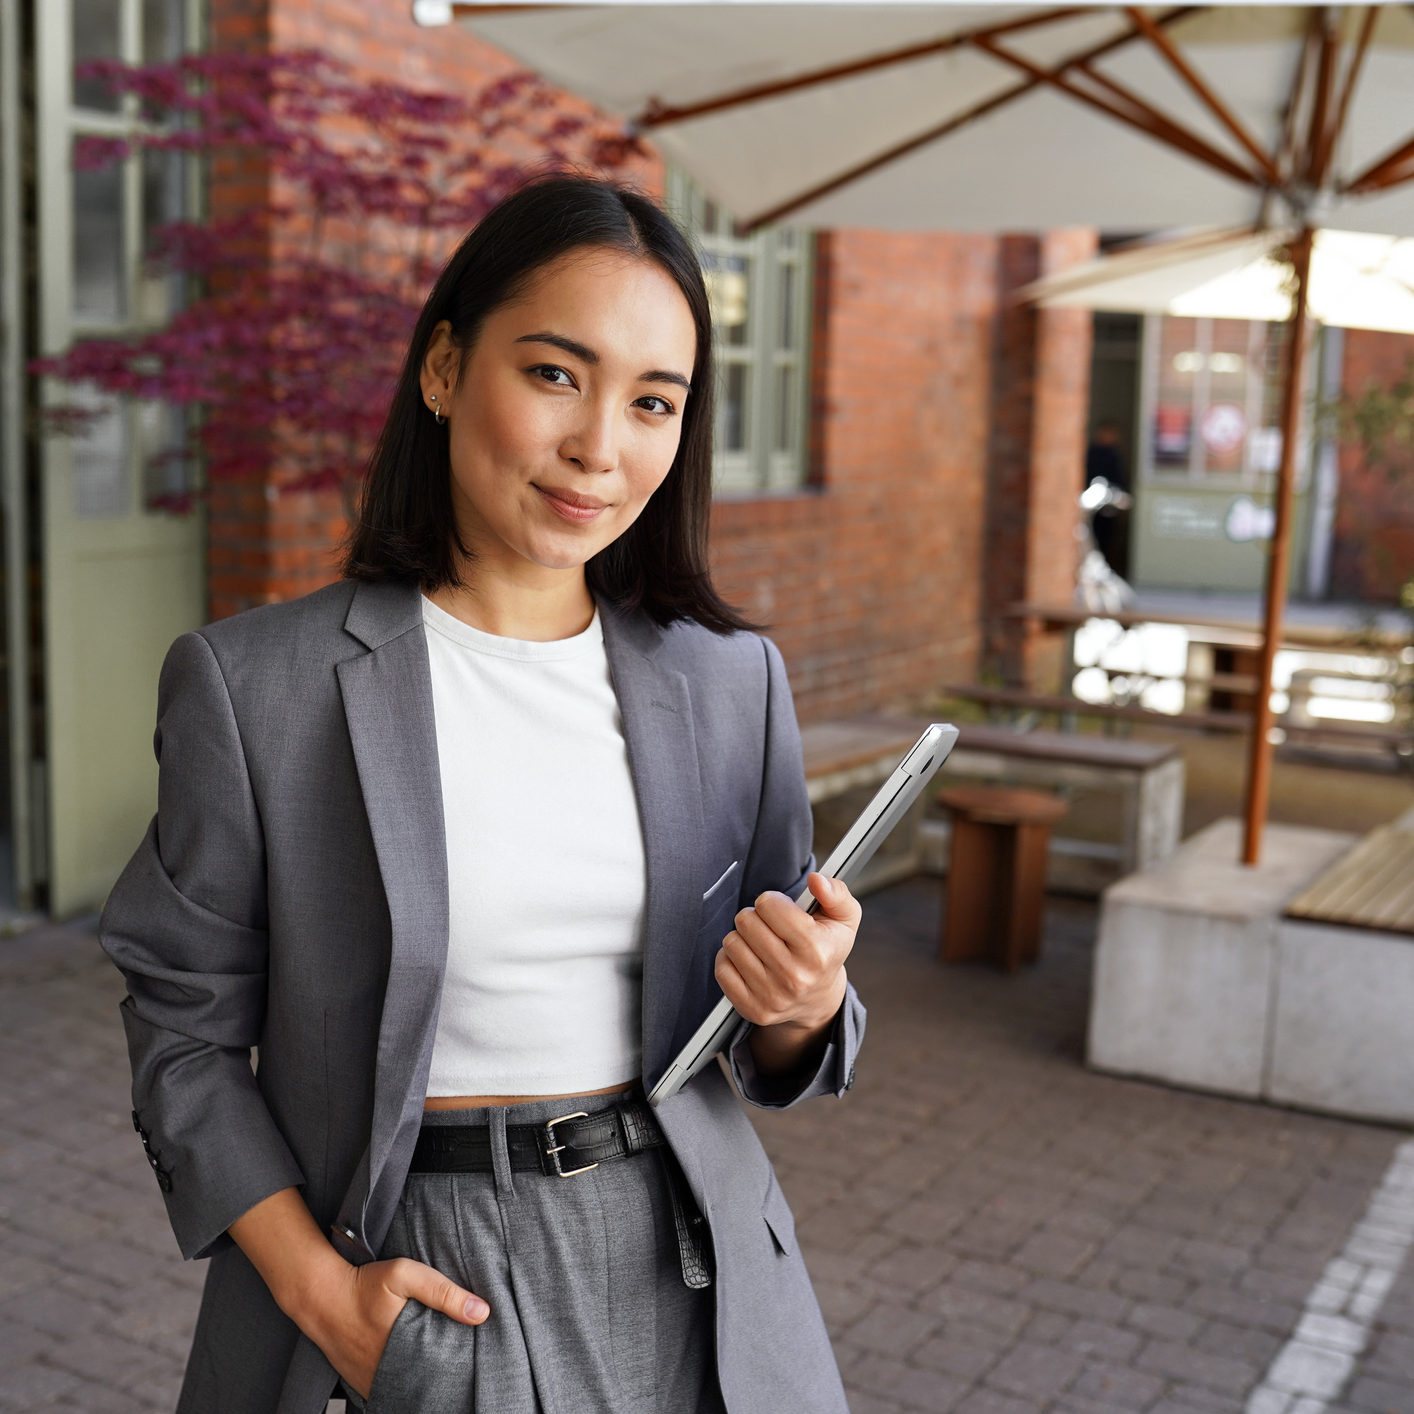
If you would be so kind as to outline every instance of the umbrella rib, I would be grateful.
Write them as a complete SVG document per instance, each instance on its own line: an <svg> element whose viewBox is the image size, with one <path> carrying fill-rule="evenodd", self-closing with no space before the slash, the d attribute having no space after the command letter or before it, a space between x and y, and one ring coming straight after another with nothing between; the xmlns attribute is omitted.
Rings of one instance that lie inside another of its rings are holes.
<svg viewBox="0 0 1414 1414"><path fill-rule="evenodd" d="M1321 149L1323 145L1339 47L1338 33L1332 22L1329 8L1322 6L1313 13L1313 23L1319 27L1320 35L1313 105L1306 147L1304 176L1313 188L1319 188L1321 180Z"/></svg>
<svg viewBox="0 0 1414 1414"><path fill-rule="evenodd" d="M1093 82L1111 92L1145 121L1139 124L1142 130L1162 140L1167 141L1199 160L1219 168L1240 181L1253 184L1257 179L1256 175L1236 163L1166 114L1152 106L1112 78L1082 64L1077 67ZM1115 113L1120 120L1131 121L1122 113Z"/></svg>
<svg viewBox="0 0 1414 1414"><path fill-rule="evenodd" d="M1293 79L1291 93L1283 118L1282 131L1277 154L1278 169L1286 172L1285 180L1290 180L1295 170L1295 149L1300 111L1315 44L1316 30L1313 22L1309 25Z"/></svg>
<svg viewBox="0 0 1414 1414"><path fill-rule="evenodd" d="M762 226L782 219L803 207L923 146L942 138L998 108L1035 90L1042 81L1036 78L1027 79L981 102L965 112L896 145L742 223L741 230L748 234ZM1139 34L1132 26L1128 31L1101 43L1063 63L1057 71L1096 59L1133 41ZM1170 24L1202 7L1177 7L1161 17L1159 24Z"/></svg>
<svg viewBox="0 0 1414 1414"><path fill-rule="evenodd" d="M670 106L653 97L633 122L639 129L650 129L764 101L806 88L949 52L966 45L976 36L1016 32L1093 13L1089 7L1077 6L1024 16L1001 24L967 31L811 71L792 77L733 90L686 105Z"/></svg>
<svg viewBox="0 0 1414 1414"><path fill-rule="evenodd" d="M1333 121L1326 130L1317 157L1318 182L1323 181L1345 127L1354 93L1379 14L1379 6L1370 3L1367 7L1354 53L1349 64Z"/></svg>
<svg viewBox="0 0 1414 1414"><path fill-rule="evenodd" d="M749 234L760 227L782 219L796 210L892 162L914 150L937 140L1036 88L1039 84L1027 79L997 94L939 125L890 148L754 217L740 224L742 234Z"/></svg>
<svg viewBox="0 0 1414 1414"><path fill-rule="evenodd" d="M1125 12L1170 65L1185 81L1198 97L1256 161L1269 182L1279 185L1280 177L1273 158L1261 148L1228 106L1221 101L1181 53L1171 39L1153 21L1149 15L1138 6L1125 6Z"/></svg>
<svg viewBox="0 0 1414 1414"><path fill-rule="evenodd" d="M1141 101L1113 81L1090 70L1087 59L1072 60L1057 69L1047 70L987 39L973 39L974 45L1079 101L1166 144L1246 185L1258 185L1258 178L1190 132ZM1077 67L1094 81L1115 92L1136 111L1130 112L1080 88L1065 78L1065 70ZM1137 27L1131 34L1138 35Z"/></svg>
<svg viewBox="0 0 1414 1414"><path fill-rule="evenodd" d="M1358 195L1396 185L1409 179L1414 173L1398 171L1414 157L1414 137L1410 137L1379 159L1362 173L1353 179L1342 188L1342 195Z"/></svg>

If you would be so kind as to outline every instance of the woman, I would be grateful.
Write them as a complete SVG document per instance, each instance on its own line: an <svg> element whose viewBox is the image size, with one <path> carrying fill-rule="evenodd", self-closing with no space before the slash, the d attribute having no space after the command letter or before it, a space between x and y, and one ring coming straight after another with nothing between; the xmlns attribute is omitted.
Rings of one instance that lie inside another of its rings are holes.
<svg viewBox="0 0 1414 1414"><path fill-rule="evenodd" d="M842 1411L845 1402L785 1203L752 1128L715 1066L654 1112L641 1099L723 991L745 1018L728 1051L736 1086L751 1103L780 1106L849 1086L864 1014L843 973L860 914L846 888L809 872L810 823L796 726L780 657L715 596L706 567L711 409L710 319L693 252L653 203L610 184L559 176L532 183L484 218L442 272L416 328L338 584L186 634L168 654L158 694L159 813L104 910L103 945L124 972L136 1125L185 1256L212 1258L180 1408L205 1414L315 1414L337 1387L371 1410ZM808 882L822 909L809 917L790 900Z"/></svg>

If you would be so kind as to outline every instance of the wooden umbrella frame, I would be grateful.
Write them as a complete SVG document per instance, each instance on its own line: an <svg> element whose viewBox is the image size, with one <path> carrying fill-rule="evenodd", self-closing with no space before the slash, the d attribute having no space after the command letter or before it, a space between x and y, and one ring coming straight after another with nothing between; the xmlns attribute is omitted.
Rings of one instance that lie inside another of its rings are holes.
<svg viewBox="0 0 1414 1414"><path fill-rule="evenodd" d="M1283 131L1276 151L1267 151L1183 54L1169 31L1177 22L1213 6L1182 6L1151 12L1137 6L1115 7L1129 23L1118 34L1046 68L1007 46L1008 36L1104 12L1088 5L1057 8L1033 13L676 106L654 99L631 121L639 133L740 108L833 82L970 47L1018 70L1018 81L968 110L928 128L756 215L744 230L783 220L825 196L1036 91L1049 88L1256 191L1264 207L1280 196L1294 215L1297 232L1287 251L1293 271L1293 296L1284 361L1281 409L1282 450L1275 491L1275 516L1266 572L1262 645L1249 748L1242 861L1258 865L1270 791L1273 725L1271 690L1274 659L1281 640L1289 566L1297 436L1305 394L1309 283L1315 206L1322 195L1362 196L1414 181L1414 135L1400 142L1350 179L1333 186L1329 175L1382 7L1372 3L1362 7L1312 6L1301 54L1291 82ZM1232 139L1236 150L1226 153L1192 128L1094 67L1098 59L1136 43L1153 49ZM454 3L453 12L469 18L557 6ZM1363 9L1351 43L1342 38L1348 15Z"/></svg>

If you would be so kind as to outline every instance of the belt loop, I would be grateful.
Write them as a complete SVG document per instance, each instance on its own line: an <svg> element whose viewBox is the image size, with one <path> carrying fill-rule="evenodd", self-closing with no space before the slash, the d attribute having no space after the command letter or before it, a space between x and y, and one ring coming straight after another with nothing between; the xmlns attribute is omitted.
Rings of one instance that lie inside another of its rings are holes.
<svg viewBox="0 0 1414 1414"><path fill-rule="evenodd" d="M501 1105L491 1107L489 1130L495 1186L498 1200L503 1201L513 1200L516 1194L507 1141L507 1106Z"/></svg>

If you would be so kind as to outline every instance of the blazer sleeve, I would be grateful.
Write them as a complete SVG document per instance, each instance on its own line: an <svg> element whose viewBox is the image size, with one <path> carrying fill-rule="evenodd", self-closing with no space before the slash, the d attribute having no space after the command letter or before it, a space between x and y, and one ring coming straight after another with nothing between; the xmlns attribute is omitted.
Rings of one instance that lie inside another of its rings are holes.
<svg viewBox="0 0 1414 1414"><path fill-rule="evenodd" d="M107 901L100 924L100 944L125 977L128 992L121 1006L132 1067L133 1122L157 1178L181 1252L188 1258L207 1256L229 1242L225 1229L242 1214L276 1190L305 1183L303 1174L265 1104L251 1061L266 1013L267 925L263 834L231 699L215 654L204 636L190 632L173 643L161 672L155 745L159 766L158 813Z"/></svg>
<svg viewBox="0 0 1414 1414"><path fill-rule="evenodd" d="M755 831L744 874L741 897L750 900L767 889L779 889L795 898L805 887L805 878L816 867L812 851L813 819L805 782L801 740L785 666L777 647L767 639L761 639L766 661L767 691L763 777ZM758 1074L749 1046L751 1023L742 1021L725 1048L731 1074L739 1092L749 1103L765 1108L787 1108L807 1098L832 1093L841 1097L853 1084L856 1057L864 1035L867 1013L851 982L848 987L820 1062L811 1073L769 1077Z"/></svg>

